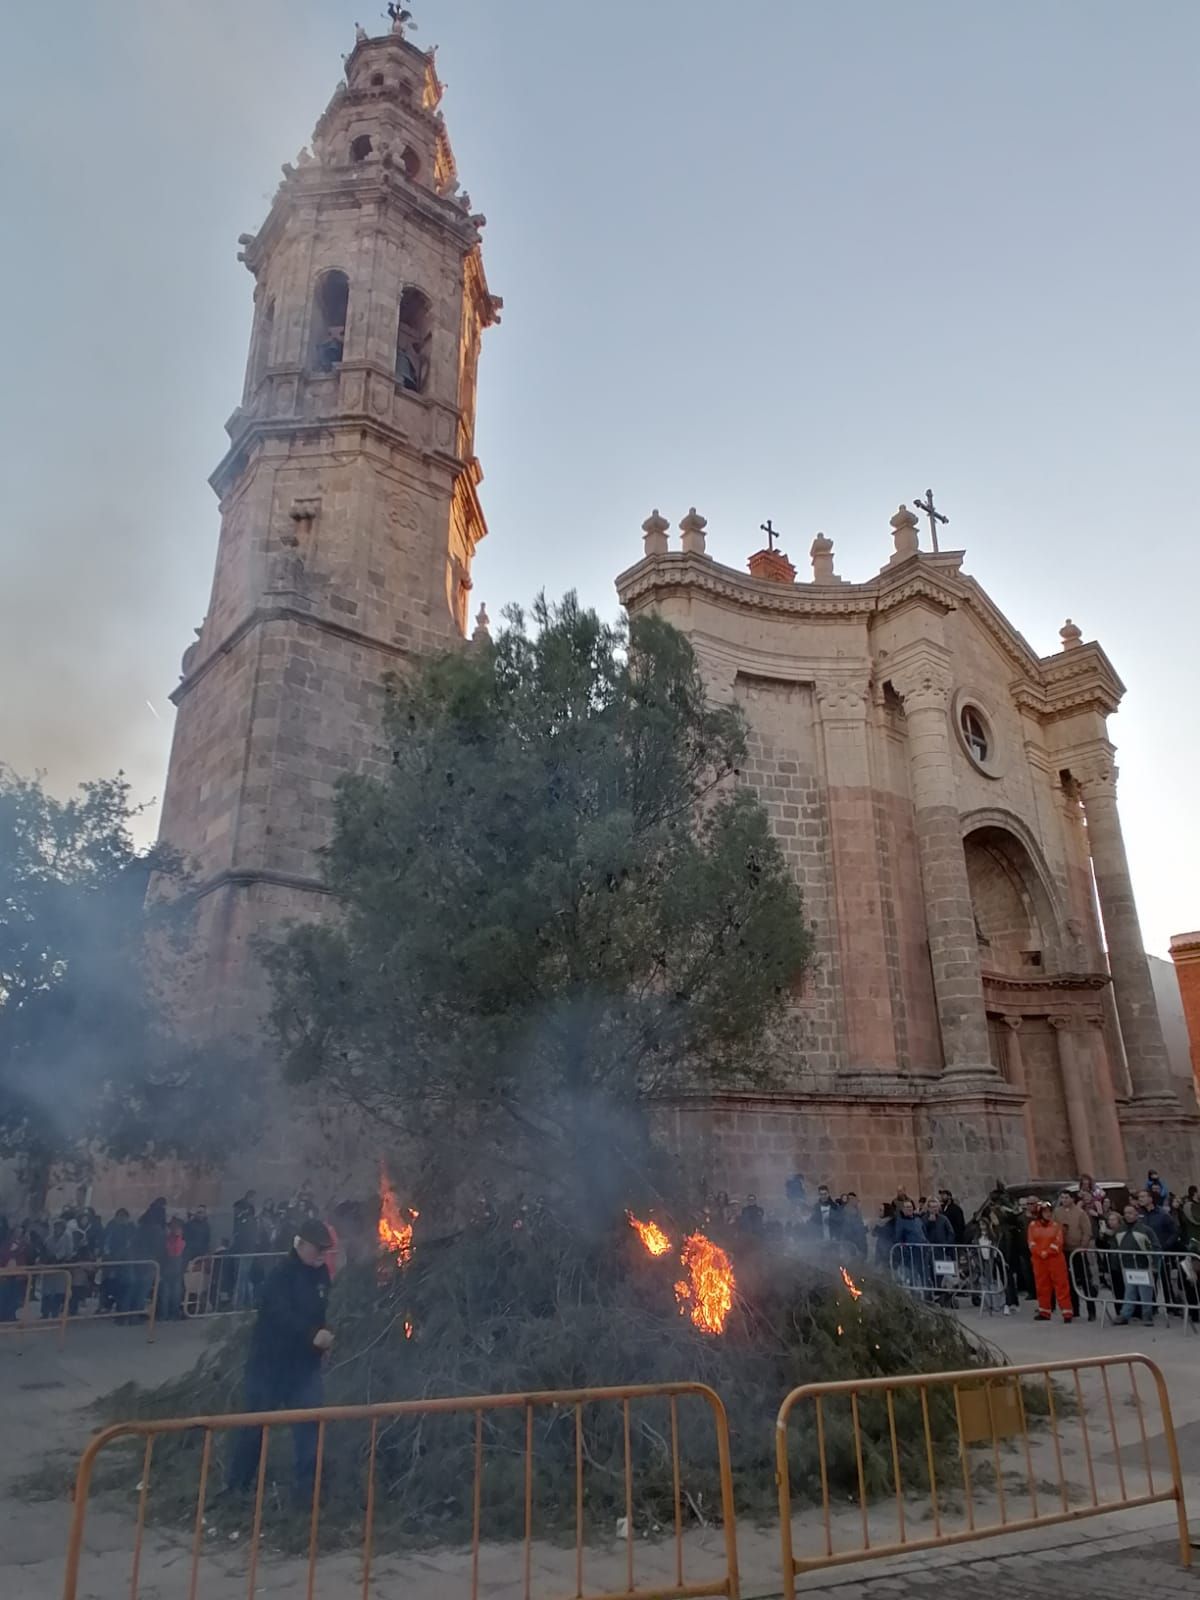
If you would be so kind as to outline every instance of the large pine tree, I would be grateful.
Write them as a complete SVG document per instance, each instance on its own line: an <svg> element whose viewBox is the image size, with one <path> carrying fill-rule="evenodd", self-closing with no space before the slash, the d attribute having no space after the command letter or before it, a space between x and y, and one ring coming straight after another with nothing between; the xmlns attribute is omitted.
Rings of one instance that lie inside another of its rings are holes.
<svg viewBox="0 0 1200 1600"><path fill-rule="evenodd" d="M435 659L393 684L386 725L392 760L383 775L344 782L325 875L345 914L332 925L297 928L274 958L277 1026L292 1076L334 1087L398 1130L458 1154L463 1168L527 1166L539 1190L576 1186L583 1163L594 1187L611 1173L615 1192L628 1184L619 1164L640 1159L648 1103L681 1088L702 1089L765 1075L767 1035L810 951L801 898L758 801L736 778L746 744L738 710L711 704L687 639L659 618L609 626L569 596L558 606L538 600L530 622L514 610L496 641Z"/></svg>

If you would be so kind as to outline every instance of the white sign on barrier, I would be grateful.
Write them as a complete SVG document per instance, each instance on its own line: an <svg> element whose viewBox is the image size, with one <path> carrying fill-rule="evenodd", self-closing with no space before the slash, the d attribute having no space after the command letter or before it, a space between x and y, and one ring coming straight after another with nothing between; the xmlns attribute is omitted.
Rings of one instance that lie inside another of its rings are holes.
<svg viewBox="0 0 1200 1600"><path fill-rule="evenodd" d="M1124 1280L1127 1285L1150 1288L1152 1281L1150 1271L1143 1269L1126 1269L1124 1273Z"/></svg>
<svg viewBox="0 0 1200 1600"><path fill-rule="evenodd" d="M935 1260L934 1265L934 1271L937 1276L941 1277L954 1275L956 1270L954 1262L946 1260Z"/></svg>

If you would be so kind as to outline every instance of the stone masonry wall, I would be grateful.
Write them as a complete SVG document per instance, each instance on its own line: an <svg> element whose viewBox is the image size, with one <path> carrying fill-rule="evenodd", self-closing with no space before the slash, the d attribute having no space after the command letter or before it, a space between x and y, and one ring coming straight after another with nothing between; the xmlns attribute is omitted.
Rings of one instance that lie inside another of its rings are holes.
<svg viewBox="0 0 1200 1600"><path fill-rule="evenodd" d="M838 995L839 959L831 912L828 819L816 758L811 690L804 686L738 676L734 691L749 720L748 754L740 779L755 791L766 810L787 861L803 893L807 920L814 926L815 957L793 1004L799 1070L820 1073L836 1070L840 1057L841 1035Z"/></svg>

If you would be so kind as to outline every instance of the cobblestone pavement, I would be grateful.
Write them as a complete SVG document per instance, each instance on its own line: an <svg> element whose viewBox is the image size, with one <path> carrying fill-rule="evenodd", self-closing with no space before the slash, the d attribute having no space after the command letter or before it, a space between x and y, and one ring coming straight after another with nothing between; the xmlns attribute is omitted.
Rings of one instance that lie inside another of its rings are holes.
<svg viewBox="0 0 1200 1600"><path fill-rule="evenodd" d="M798 1594L818 1593L830 1600L945 1600L948 1595L960 1596L973 1591L982 1600L1075 1600L1135 1600L1139 1596L1200 1595L1200 1569L1182 1569L1176 1541L1148 1543L1144 1535L989 1559L981 1549L971 1560L921 1569L916 1556L907 1570L867 1580L840 1572L834 1582L798 1584Z"/></svg>

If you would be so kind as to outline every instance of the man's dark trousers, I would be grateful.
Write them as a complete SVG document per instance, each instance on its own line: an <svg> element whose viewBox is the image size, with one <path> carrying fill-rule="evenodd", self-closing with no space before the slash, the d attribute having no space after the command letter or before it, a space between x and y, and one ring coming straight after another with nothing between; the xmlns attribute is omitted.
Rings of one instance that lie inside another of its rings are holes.
<svg viewBox="0 0 1200 1600"><path fill-rule="evenodd" d="M314 1408L323 1404L323 1386L320 1368L299 1375L247 1372L244 1389L244 1409L249 1412ZM293 1460L293 1499L299 1506L308 1506L313 1496L317 1447L318 1426L316 1422L292 1424ZM255 1485L260 1462L263 1431L255 1426L238 1430L226 1481L230 1490L245 1491Z"/></svg>

